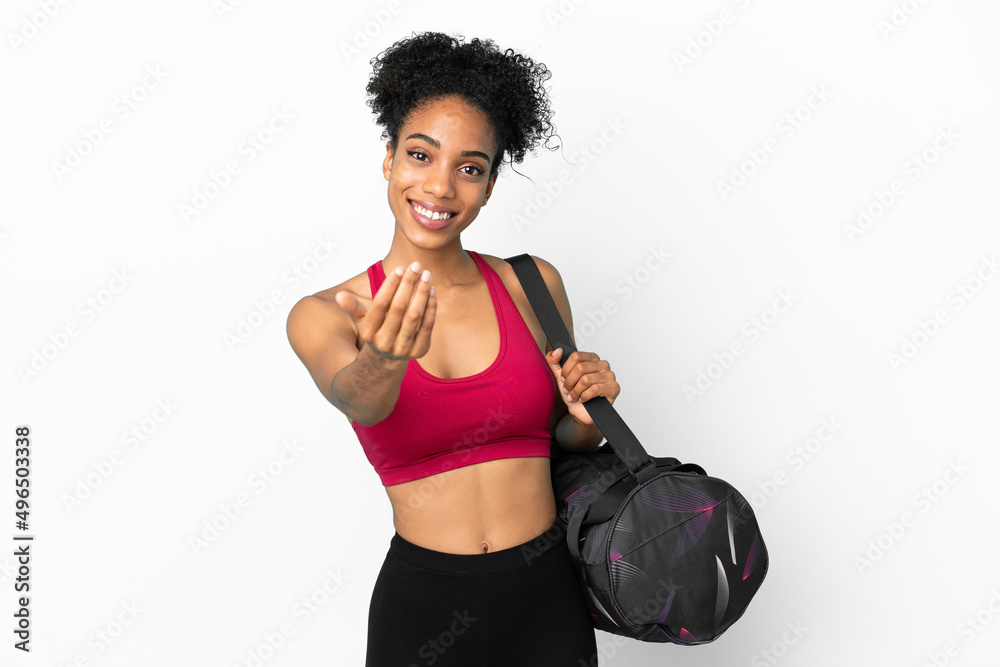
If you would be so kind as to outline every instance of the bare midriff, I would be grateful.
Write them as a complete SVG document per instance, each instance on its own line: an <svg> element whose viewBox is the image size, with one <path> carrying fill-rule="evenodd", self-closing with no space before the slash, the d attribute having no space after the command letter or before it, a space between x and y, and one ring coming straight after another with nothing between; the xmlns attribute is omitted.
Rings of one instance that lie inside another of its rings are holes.
<svg viewBox="0 0 1000 667"><path fill-rule="evenodd" d="M523 457L489 461L458 468L442 473L385 488L393 508L393 520L396 531L405 540L431 550L455 554L479 554L501 550L523 544L544 533L555 522L556 510L550 474L550 460L546 457Z"/></svg>

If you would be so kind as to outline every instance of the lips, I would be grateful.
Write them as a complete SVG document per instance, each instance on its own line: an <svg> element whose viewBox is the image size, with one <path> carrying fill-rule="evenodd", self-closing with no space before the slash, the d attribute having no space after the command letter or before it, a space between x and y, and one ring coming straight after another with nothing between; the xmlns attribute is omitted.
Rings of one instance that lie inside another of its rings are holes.
<svg viewBox="0 0 1000 667"><path fill-rule="evenodd" d="M418 224L425 228L433 230L439 230L447 227L457 214L453 211L444 207L417 200L408 200L409 207L412 215ZM436 217L446 213L449 217Z"/></svg>

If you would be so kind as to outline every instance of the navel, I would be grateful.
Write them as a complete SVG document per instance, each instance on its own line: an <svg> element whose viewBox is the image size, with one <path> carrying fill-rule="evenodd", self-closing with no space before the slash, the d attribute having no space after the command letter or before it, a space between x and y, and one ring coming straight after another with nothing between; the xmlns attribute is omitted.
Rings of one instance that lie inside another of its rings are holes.
<svg viewBox="0 0 1000 667"><path fill-rule="evenodd" d="M488 543L484 542L483 544L482 542L482 551L483 553L487 553L489 549L489 547Z"/></svg>

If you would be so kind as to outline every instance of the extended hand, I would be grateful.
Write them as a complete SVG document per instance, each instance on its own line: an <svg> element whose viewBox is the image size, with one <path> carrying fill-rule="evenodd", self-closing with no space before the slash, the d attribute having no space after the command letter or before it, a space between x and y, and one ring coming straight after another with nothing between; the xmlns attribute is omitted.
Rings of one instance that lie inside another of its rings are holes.
<svg viewBox="0 0 1000 667"><path fill-rule="evenodd" d="M388 275L372 299L343 290L336 293L333 299L356 321L361 339L381 358L395 361L421 357L427 353L436 314L437 300L431 284L430 271L422 271L419 262L414 262L406 269L399 267Z"/></svg>

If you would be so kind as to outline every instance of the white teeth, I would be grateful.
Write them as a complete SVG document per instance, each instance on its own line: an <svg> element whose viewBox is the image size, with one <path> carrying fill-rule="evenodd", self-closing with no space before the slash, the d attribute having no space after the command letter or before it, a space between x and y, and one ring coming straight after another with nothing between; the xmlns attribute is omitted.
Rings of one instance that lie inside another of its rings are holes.
<svg viewBox="0 0 1000 667"><path fill-rule="evenodd" d="M442 212L433 212L420 206L420 205L414 203L414 207L420 214L433 220L442 220L451 217L452 213Z"/></svg>

